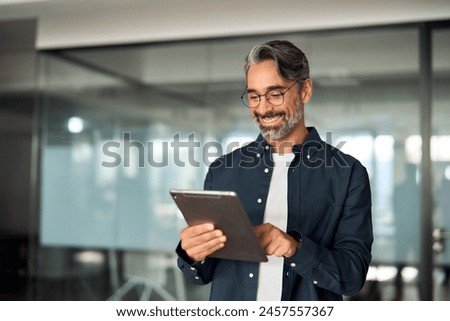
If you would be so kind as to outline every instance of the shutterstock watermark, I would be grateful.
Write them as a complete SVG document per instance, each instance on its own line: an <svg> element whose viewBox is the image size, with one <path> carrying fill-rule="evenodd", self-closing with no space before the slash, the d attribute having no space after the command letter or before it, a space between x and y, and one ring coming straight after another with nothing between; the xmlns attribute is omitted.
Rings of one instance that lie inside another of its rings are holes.
<svg viewBox="0 0 450 321"><path fill-rule="evenodd" d="M102 147L103 160L101 166L108 168L123 167L137 167L142 168L148 166L156 168L161 168L173 165L180 167L190 167L211 166L213 162L222 160L226 167L240 166L247 167L257 166L260 161L268 162L268 158L261 155L264 151L263 142L253 141L255 142L230 141L225 144L212 140L203 142L195 138L195 133L191 133L182 139L180 133L174 134L172 138L167 140L157 140L142 142L131 138L131 133L123 132L122 140L105 142ZM312 168L338 166L349 167L341 153L336 152L345 145L346 141L340 141L333 147L332 132L326 132L326 145L321 141L309 141L301 146L300 152L302 163L306 166ZM237 154L232 154L221 160L220 156L236 151ZM235 162L236 157L239 162L237 166Z"/></svg>

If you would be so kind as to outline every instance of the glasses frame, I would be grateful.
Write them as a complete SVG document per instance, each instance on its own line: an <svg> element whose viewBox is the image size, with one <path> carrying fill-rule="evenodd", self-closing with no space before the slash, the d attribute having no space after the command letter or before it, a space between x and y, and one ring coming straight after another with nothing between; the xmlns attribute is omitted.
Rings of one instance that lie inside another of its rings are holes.
<svg viewBox="0 0 450 321"><path fill-rule="evenodd" d="M243 93L240 97L244 105L248 108L253 109L258 108L261 102L261 97L264 96L267 102L272 105L275 106L279 106L283 104L285 95L295 84L299 83L300 86L301 84L301 79L298 79L283 92L277 89L268 90L266 93L261 95L255 92L256 96L258 96L258 103L257 105L253 107L246 103L244 99L245 95L248 95L247 88L247 86ZM279 92L281 95L282 99L280 103L278 104L273 104L270 99L268 99L267 95L272 92Z"/></svg>

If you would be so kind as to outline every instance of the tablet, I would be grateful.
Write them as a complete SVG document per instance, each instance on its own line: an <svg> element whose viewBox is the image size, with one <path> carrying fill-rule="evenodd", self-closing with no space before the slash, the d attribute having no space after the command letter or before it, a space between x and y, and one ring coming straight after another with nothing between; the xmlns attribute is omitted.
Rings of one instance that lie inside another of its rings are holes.
<svg viewBox="0 0 450 321"><path fill-rule="evenodd" d="M267 257L254 231L252 225L240 200L235 192L229 191L178 190L171 188L170 193L189 226L191 226L207 222L212 223L228 237L224 247L210 255L210 257L257 262L268 262Z"/></svg>

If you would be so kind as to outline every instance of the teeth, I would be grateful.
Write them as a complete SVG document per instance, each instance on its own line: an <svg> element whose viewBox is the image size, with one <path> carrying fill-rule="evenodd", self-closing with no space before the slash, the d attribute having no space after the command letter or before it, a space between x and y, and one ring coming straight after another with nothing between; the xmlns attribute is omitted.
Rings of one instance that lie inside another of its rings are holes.
<svg viewBox="0 0 450 321"><path fill-rule="evenodd" d="M275 121L281 117L282 116L276 116L274 117L267 118L265 117L260 119L265 123L271 123Z"/></svg>

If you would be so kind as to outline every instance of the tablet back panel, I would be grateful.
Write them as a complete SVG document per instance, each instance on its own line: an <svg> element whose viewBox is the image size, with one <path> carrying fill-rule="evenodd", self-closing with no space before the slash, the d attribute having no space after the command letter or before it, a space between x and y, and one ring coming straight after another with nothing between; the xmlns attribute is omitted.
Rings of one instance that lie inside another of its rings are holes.
<svg viewBox="0 0 450 321"><path fill-rule="evenodd" d="M243 206L235 192L227 191L211 191L189 190L170 190L171 195L185 218L189 226L209 222L214 224L216 228L221 229L228 238L223 248L210 255L210 257L259 262L266 262L267 258L263 249L255 233Z"/></svg>

